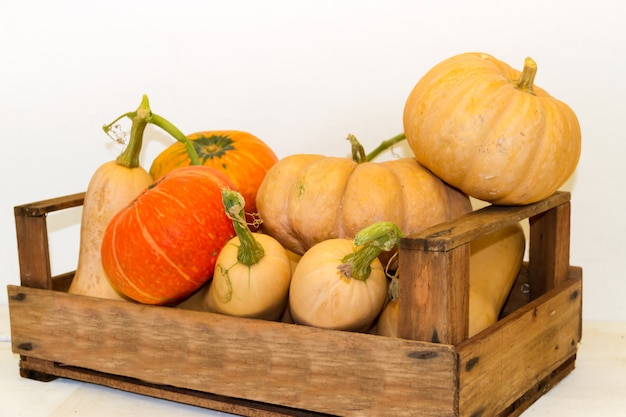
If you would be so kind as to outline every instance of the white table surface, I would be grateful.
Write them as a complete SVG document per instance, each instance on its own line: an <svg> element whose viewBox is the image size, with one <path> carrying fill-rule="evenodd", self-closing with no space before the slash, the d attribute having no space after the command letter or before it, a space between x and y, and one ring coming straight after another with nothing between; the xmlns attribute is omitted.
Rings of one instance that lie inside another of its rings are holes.
<svg viewBox="0 0 626 417"><path fill-rule="evenodd" d="M64 379L58 379L45 383L19 377L18 357L11 352L8 307L3 304L0 308L0 417L108 417L112 416L123 417L158 417L233 416L228 414L125 392L91 384ZM528 409L522 417L552 416L583 417L597 416L608 417L626 416L626 323L597 322L585 321L583 325L583 336L578 353L575 370Z"/></svg>

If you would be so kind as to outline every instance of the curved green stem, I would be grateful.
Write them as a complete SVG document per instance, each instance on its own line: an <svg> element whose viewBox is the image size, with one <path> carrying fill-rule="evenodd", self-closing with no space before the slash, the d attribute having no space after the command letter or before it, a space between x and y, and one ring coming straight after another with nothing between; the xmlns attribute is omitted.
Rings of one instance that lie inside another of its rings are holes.
<svg viewBox="0 0 626 417"><path fill-rule="evenodd" d="M164 118L153 113L150 122L164 130L178 141L183 143L189 155L191 161L191 165L201 165L198 155L195 149L184 133L183 133L174 125Z"/></svg>
<svg viewBox="0 0 626 417"><path fill-rule="evenodd" d="M244 212L245 200L241 194L233 190L226 188L222 188L222 200L226 213L231 218L236 233L240 241L240 245L237 254L237 259L239 263L249 266L258 263L265 254L264 248L254 237L253 233L249 229L245 217L245 210Z"/></svg>
<svg viewBox="0 0 626 417"><path fill-rule="evenodd" d="M392 222L377 222L363 229L355 236L354 243L358 248L356 251L345 256L342 260L342 264L338 267L347 277L365 281L371 275L371 262L376 258L384 251L390 251L398 245L403 234L396 224Z"/></svg>
<svg viewBox="0 0 626 417"><path fill-rule="evenodd" d="M130 118L133 122L131 129L131 137L128 148L133 141L133 131L139 139L139 149L141 146L141 139L146 126L149 122L159 127L185 146L191 161L191 165L202 165L197 153L191 142L179 129L166 119L151 112L147 95L143 95L142 102L136 111L123 114L107 125L103 127L104 131L108 134L116 122L125 117Z"/></svg>
<svg viewBox="0 0 626 417"><path fill-rule="evenodd" d="M123 117L128 117L132 119L132 123L130 137L128 144L124 150L115 160L118 164L128 168L135 168L140 166L139 157L141 151L143 139L143 134L148 122L150 115L150 107L146 96L144 96L137 110L134 112L123 115L110 124L103 127L103 128L107 134L115 123Z"/></svg>
<svg viewBox="0 0 626 417"><path fill-rule="evenodd" d="M537 72L537 65L535 61L531 58L527 57L524 62L524 66L521 74L519 79L514 82L515 85L519 90L535 95L533 86L535 77Z"/></svg>
<svg viewBox="0 0 626 417"><path fill-rule="evenodd" d="M401 133L393 137L384 141L376 148L368 154L367 153L366 160L371 161L376 158L379 154L383 152L392 146L406 139L405 133Z"/></svg>
<svg viewBox="0 0 626 417"><path fill-rule="evenodd" d="M395 144L400 142L406 139L406 136L403 132L393 137L382 142L378 147L368 154L366 154L362 145L353 134L349 134L347 138L351 145L351 154L353 161L357 163L369 162L376 158L381 153L388 149Z"/></svg>

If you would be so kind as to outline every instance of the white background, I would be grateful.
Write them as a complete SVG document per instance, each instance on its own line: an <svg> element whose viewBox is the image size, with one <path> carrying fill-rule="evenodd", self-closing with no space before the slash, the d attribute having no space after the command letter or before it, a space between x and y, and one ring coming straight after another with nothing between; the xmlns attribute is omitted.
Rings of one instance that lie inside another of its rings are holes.
<svg viewBox="0 0 626 417"><path fill-rule="evenodd" d="M0 223L0 304L6 304L6 284L19 284L13 206L82 191L99 165L116 157L122 150L101 131L101 126L125 112L135 109L146 92L154 112L166 117L185 132L215 129L247 130L265 140L281 158L294 153L320 153L339 156L347 154L346 134L354 133L368 149L402 131L402 110L407 96L418 79L434 64L457 53L476 51L489 53L519 69L526 55L534 58L540 68L535 83L571 106L579 117L583 134L583 154L575 175L563 188L572 192L572 225L571 264L584 267L584 318L591 320L626 320L624 266L626 226L623 220L626 142L624 123L626 87L626 3L620 0L572 1L472 1L277 1L24 1L0 0L0 119L2 129ZM54 274L74 270L77 256L80 209L49 217ZM148 168L153 157L172 141L157 129L147 130L142 161ZM401 146L394 151L401 155L407 151Z"/></svg>

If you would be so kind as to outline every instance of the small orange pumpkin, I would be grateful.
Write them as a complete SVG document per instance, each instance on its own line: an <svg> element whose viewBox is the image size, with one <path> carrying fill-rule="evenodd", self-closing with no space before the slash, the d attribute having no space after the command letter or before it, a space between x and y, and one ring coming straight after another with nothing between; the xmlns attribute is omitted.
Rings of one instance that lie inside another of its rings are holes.
<svg viewBox="0 0 626 417"><path fill-rule="evenodd" d="M533 59L527 58L522 73L486 53L466 53L449 58L436 65L422 77L412 90L405 104L403 119L406 138L418 161L443 180L475 198L501 205L528 204L548 197L567 181L576 168L581 153L581 131L576 115L570 107L533 84L537 68Z"/></svg>
<svg viewBox="0 0 626 417"><path fill-rule="evenodd" d="M250 133L234 130L201 131L186 136L197 153L201 165L209 166L223 172L231 179L237 190L244 198L246 202L246 213L256 213L256 193L266 173L278 160L272 149L263 141ZM191 165L191 161L188 151L182 142L176 142L165 149L154 160L149 171L155 180L176 168Z"/></svg>
<svg viewBox="0 0 626 417"><path fill-rule="evenodd" d="M233 183L222 173L207 166L190 166L177 169L163 176L111 219L105 231L101 251L103 267L113 286L133 300L146 304L174 304L189 296L212 277L219 252L227 241L235 235L232 222L225 212L222 204L221 191L224 187L234 189Z"/></svg>

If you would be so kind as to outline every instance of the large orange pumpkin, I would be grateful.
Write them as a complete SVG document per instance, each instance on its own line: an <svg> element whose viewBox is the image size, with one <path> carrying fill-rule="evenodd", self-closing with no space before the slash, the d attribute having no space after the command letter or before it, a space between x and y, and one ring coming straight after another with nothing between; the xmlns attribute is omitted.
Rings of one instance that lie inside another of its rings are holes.
<svg viewBox="0 0 626 417"><path fill-rule="evenodd" d="M528 204L549 196L565 183L573 173L579 160L581 148L581 131L576 115L570 107L533 84L537 67L533 59L527 58L522 72L485 53L466 53L449 58L436 65L421 78L410 93L405 105L403 119L406 138L418 161L442 179L473 197L500 205Z"/></svg>
<svg viewBox="0 0 626 417"><path fill-rule="evenodd" d="M117 213L111 220L105 231L101 251L103 267L114 287L133 300L147 304L172 304L182 300L198 289L212 277L217 257L224 244L235 235L232 222L226 214L222 203L221 192L222 187L233 188L231 181L223 174L213 168L202 166L191 166L177 169L165 175L147 189L128 206Z"/></svg>
<svg viewBox="0 0 626 417"><path fill-rule="evenodd" d="M332 238L354 238L357 232L374 223L384 221L393 222L406 234L417 232L427 227L454 218L471 210L469 198L461 192L449 186L423 167L412 157L380 162L356 162L352 159L311 154L294 154L281 160L269 170L257 194L257 207L263 222L264 230L289 250L300 255L317 243Z"/></svg>
<svg viewBox="0 0 626 417"><path fill-rule="evenodd" d="M246 213L256 213L256 193L266 173L278 160L272 149L263 141L250 133L236 130L201 131L186 136L198 155L201 164L212 167L225 173L231 180L246 202ZM176 168L191 165L189 154L183 143L175 142L160 153L153 162L149 171L153 178L157 179Z"/></svg>

